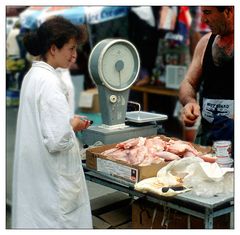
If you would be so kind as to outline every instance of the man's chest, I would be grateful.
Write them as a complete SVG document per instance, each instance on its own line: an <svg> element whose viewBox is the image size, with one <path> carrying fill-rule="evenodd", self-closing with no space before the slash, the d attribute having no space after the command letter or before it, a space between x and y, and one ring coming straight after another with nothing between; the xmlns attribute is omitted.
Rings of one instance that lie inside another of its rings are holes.
<svg viewBox="0 0 240 235"><path fill-rule="evenodd" d="M220 66L224 65L224 64L232 59L234 55L234 44L233 40L222 40L218 37L216 37L213 43L212 48L212 54L214 63L216 66Z"/></svg>

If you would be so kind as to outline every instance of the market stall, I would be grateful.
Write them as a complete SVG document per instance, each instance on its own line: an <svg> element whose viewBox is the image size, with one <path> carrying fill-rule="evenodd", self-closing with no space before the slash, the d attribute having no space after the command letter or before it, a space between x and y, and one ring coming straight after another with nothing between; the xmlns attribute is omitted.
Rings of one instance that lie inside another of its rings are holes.
<svg viewBox="0 0 240 235"><path fill-rule="evenodd" d="M186 215L193 216L187 219L193 222L196 217L201 219L205 222L203 228L233 228L233 224L232 217L234 209L233 180L233 168L220 167L221 163L223 157L216 157L208 152L212 151L211 147L207 147L195 145L179 140L174 139L164 136L157 136L145 138L141 137L128 140L117 144L105 145L91 148L86 151L86 165L84 165L86 179L131 195L134 199L133 213L138 209L139 198L144 199L145 203L152 202L163 207L152 213L149 219L154 221L156 213L164 212L156 225L161 227L161 221L167 218L164 214L168 210L183 212L179 216L178 220L185 221ZM173 228L201 228L201 222L197 220L197 225L185 225L185 227L178 227L179 225ZM134 228L145 228L136 222L136 216L133 215L132 222ZM218 224L218 220L227 220ZM164 147L160 150L161 142Z"/></svg>
<svg viewBox="0 0 240 235"><path fill-rule="evenodd" d="M88 72L96 88L90 102L94 104L94 97L98 99L97 109L92 109L101 116L100 124L95 119L92 126L75 135L83 142L81 153L86 179L127 194L132 198L132 214L133 228L203 228L207 229L218 228L234 228L233 220L234 204L234 160L231 155L231 141L215 141L213 146L202 146L185 141L161 133L164 123L169 117L163 113L149 112L149 103L148 94L166 95L177 99L179 86L186 72L187 63L180 58L183 53L170 50L166 51L167 46L158 42L158 49L161 53L156 60L156 65L164 62L166 71L159 67L154 68L150 85L142 86L134 86L143 67L135 43L128 41L123 37L115 39L115 32L111 33L112 38L101 40L106 37L104 28L100 28L98 32L94 26L127 16L129 7L115 7L48 6L44 7L31 7L21 15L22 30L33 30L53 15L61 15L76 24L85 24L88 30L91 52L88 63ZM26 66L21 59L9 58L7 62L7 88L13 92L20 93L21 71ZM130 91L143 92L143 107L135 101L131 100ZM174 225L167 220L176 220L171 211L177 212L181 225ZM177 41L169 31L165 39ZM90 103L87 95L80 100L88 108L85 103ZM196 218L204 222L202 227L197 219L197 226L193 225ZM134 111L128 111L129 103L135 107ZM187 24L184 23L188 30L192 20L187 20ZM145 225L143 219L149 220ZM88 119L93 121L89 114ZM144 217L146 212L148 218Z"/></svg>
<svg viewBox="0 0 240 235"><path fill-rule="evenodd" d="M144 115L143 120L147 120L147 126L151 128L150 121L162 120L151 116L145 117L154 113L141 112L141 110L134 112L126 112L127 106L128 94L130 87L134 82L139 71L138 66L139 60L137 52L133 45L124 40L113 40L107 39L98 43L91 52L89 63L89 72L99 91L100 108L104 124L98 127L94 126L83 132L83 141L90 146L86 151L86 175L87 179L124 192L139 198L143 197L154 202L204 220L204 228L213 228L213 221L216 217L233 212L233 170L229 153L226 149L225 154L219 154L210 146L203 146L157 134L157 132L147 132L144 126L139 125L133 128L125 124L129 121L134 121L139 123ZM223 159L230 164L223 166L229 168L220 168ZM95 147L97 140L101 142L101 146Z"/></svg>
<svg viewBox="0 0 240 235"><path fill-rule="evenodd" d="M204 222L204 229L210 229L214 227L214 219L219 216L229 214L234 212L234 198L233 193L231 193L215 196L208 198L196 196L192 195L190 192L182 194L177 195L172 198L166 197L162 197L150 194L145 194L135 190L134 185L128 182L118 179L107 176L103 173L91 170L85 167L85 175L87 180L109 187L128 194L132 196L132 197L143 198L147 200L184 213L202 219ZM234 228L232 224L230 228ZM162 221L157 221L160 223Z"/></svg>

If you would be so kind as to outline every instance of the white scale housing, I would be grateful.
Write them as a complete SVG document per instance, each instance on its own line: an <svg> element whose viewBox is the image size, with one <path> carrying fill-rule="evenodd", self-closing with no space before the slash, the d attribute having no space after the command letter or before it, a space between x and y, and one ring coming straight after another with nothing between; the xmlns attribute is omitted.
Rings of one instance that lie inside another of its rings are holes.
<svg viewBox="0 0 240 235"><path fill-rule="evenodd" d="M99 140L104 144L116 143L134 137L156 135L157 133L157 126L151 124L140 126L131 126L125 125L125 121L130 88L136 80L138 76L140 68L140 59L137 50L133 44L126 40L120 39L106 39L99 42L92 50L89 59L88 67L91 78L98 88L100 108L102 117L102 125L98 126L92 126L83 132L83 141L85 144L92 145Z"/></svg>

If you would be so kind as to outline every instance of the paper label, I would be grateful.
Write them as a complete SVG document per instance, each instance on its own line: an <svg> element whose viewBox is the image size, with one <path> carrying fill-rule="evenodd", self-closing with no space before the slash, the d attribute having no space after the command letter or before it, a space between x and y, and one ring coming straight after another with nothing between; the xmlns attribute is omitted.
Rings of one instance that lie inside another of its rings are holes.
<svg viewBox="0 0 240 235"><path fill-rule="evenodd" d="M109 175L122 179L132 182L136 183L138 179L138 170L134 168L114 162L100 158L97 158L97 171L102 172Z"/></svg>

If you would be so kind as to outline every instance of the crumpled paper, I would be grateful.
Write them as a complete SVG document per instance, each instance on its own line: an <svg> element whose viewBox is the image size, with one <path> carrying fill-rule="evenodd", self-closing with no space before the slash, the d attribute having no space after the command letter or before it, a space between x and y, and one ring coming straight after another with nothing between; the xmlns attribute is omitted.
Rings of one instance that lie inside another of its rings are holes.
<svg viewBox="0 0 240 235"><path fill-rule="evenodd" d="M206 197L210 197L220 193L224 193L233 192L233 168L220 168L217 163L212 163L204 162L201 158L195 157L190 157L177 160L173 161L158 171L157 177L153 177L148 179L145 179L135 184L135 189L142 192L152 192L159 195L167 196L171 196L191 190L195 195ZM162 192L163 187L179 186L180 185L186 188L182 190L177 191L169 189L166 193Z"/></svg>
<svg viewBox="0 0 240 235"><path fill-rule="evenodd" d="M220 168L217 163L200 162L199 164L194 164L187 167L188 174L184 177L183 181L186 186L192 188L192 193L193 193L199 196L207 197L211 197L218 194L223 194L233 192L234 187L233 184L233 175L234 169L232 168Z"/></svg>
<svg viewBox="0 0 240 235"><path fill-rule="evenodd" d="M183 187L182 188L184 189L179 190L175 190L170 187L173 186L177 186L175 185L163 184L159 178L157 177L152 177L150 178L144 179L139 182L135 184L135 190L145 193L149 192L155 194L163 196L173 196L177 194L189 191L190 189ZM169 187L170 188L166 191L163 190L167 188ZM178 185L179 187L183 185Z"/></svg>

